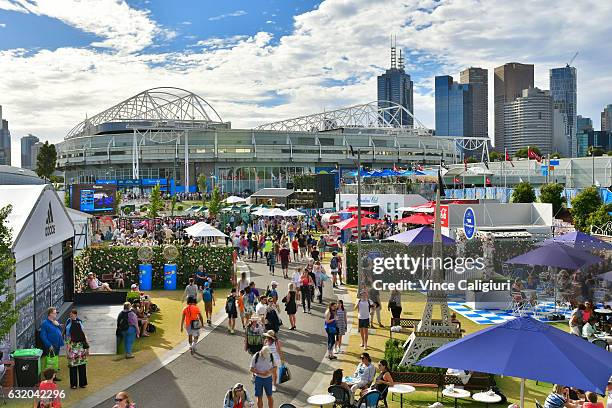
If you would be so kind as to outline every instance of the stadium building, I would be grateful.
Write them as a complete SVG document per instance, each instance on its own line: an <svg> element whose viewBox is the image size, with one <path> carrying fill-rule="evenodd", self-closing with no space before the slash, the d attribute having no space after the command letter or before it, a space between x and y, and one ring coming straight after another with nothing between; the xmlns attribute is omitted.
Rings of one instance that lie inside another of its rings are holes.
<svg viewBox="0 0 612 408"><path fill-rule="evenodd" d="M356 169L355 159L350 152L360 150L363 165L372 168L384 168L439 164L441 160L448 164L460 162L457 138L437 137L402 106L389 103L380 108L378 101L262 125L252 129L233 129L207 101L191 92L176 88L153 88L138 94L76 125L58 146L58 165L68 184L80 183L117 184L118 188L140 187L144 192L159 182L168 191L195 191L199 175L206 175L208 190L214 182L226 193L250 193L266 187L283 187L295 175L339 169ZM414 125L404 125L401 117L407 114L414 118Z"/></svg>

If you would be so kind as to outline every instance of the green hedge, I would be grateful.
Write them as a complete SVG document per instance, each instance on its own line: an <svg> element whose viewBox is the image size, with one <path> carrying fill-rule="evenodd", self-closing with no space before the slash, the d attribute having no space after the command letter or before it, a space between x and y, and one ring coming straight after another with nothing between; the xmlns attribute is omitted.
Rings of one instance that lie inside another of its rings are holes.
<svg viewBox="0 0 612 408"><path fill-rule="evenodd" d="M404 353L403 343L396 339L389 339L385 344L385 349L384 358L389 364L390 371L395 372L431 373L442 373L446 372L446 369L441 368L417 366L415 365L399 365L403 357ZM436 349L430 349L422 353L419 359L421 359L432 353Z"/></svg>
<svg viewBox="0 0 612 408"><path fill-rule="evenodd" d="M130 284L138 281L138 267L141 263L137 256L138 247L117 246L113 247L92 247L85 248L80 255L75 258L75 278L77 290L83 290L84 281L88 272L93 272L99 276L103 274L113 273L120 268L126 275L126 288ZM179 288L187 285L189 277L194 273L199 265L203 265L208 273L217 274L222 282L229 282L233 271L232 253L233 249L229 247L210 247L206 246L192 247L178 246L179 255L174 262L177 266L177 283ZM153 247L154 256L150 262L153 267L153 288L164 288L163 265L168 262L162 256L163 247Z"/></svg>

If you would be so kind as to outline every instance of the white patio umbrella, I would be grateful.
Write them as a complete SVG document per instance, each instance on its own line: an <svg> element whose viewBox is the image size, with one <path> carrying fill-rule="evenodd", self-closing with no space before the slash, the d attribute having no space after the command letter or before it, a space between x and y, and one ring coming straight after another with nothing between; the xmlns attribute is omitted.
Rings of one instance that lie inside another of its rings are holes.
<svg viewBox="0 0 612 408"><path fill-rule="evenodd" d="M284 216L287 217L301 216L305 216L305 214L295 209L289 209L285 211L284 212Z"/></svg>
<svg viewBox="0 0 612 408"><path fill-rule="evenodd" d="M278 216L285 216L285 211L279 208L272 208L274 209L269 209L266 215L267 216L271 217Z"/></svg>
<svg viewBox="0 0 612 408"><path fill-rule="evenodd" d="M199 222L185 229L185 231L187 234L193 237L225 237L228 236L216 228L206 223L202 222Z"/></svg>
<svg viewBox="0 0 612 408"><path fill-rule="evenodd" d="M224 201L229 204L243 203L246 202L246 199L241 197L235 196L228 196Z"/></svg>
<svg viewBox="0 0 612 408"><path fill-rule="evenodd" d="M259 208L251 213L252 215L261 216L267 216L269 211L269 209L265 208Z"/></svg>

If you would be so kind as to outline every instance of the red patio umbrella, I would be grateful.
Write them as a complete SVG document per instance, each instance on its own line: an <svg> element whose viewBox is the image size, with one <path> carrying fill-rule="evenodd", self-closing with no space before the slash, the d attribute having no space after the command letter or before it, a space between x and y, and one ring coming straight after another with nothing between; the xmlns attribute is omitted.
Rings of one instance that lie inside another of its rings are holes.
<svg viewBox="0 0 612 408"><path fill-rule="evenodd" d="M333 225L341 230L356 228L358 227L358 217L354 217L349 219L342 221ZM385 221L366 217L361 217L361 223L362 227L367 225L384 223Z"/></svg>
<svg viewBox="0 0 612 408"><path fill-rule="evenodd" d="M419 225L430 225L434 223L435 217L431 215L423 213L419 213L394 221L394 223L403 223Z"/></svg>

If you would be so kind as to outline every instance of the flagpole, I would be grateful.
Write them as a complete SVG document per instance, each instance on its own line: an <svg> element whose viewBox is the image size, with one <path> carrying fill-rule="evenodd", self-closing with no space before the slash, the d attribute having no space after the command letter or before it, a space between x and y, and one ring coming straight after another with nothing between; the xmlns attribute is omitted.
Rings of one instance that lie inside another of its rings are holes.
<svg viewBox="0 0 612 408"><path fill-rule="evenodd" d="M507 158L507 148L505 148L504 162L503 164L504 182L504 189L507 189L507 170L506 166Z"/></svg>
<svg viewBox="0 0 612 408"><path fill-rule="evenodd" d="M528 176L528 181L530 184L530 146L528 146L527 154L528 158L528 166L527 170Z"/></svg>

